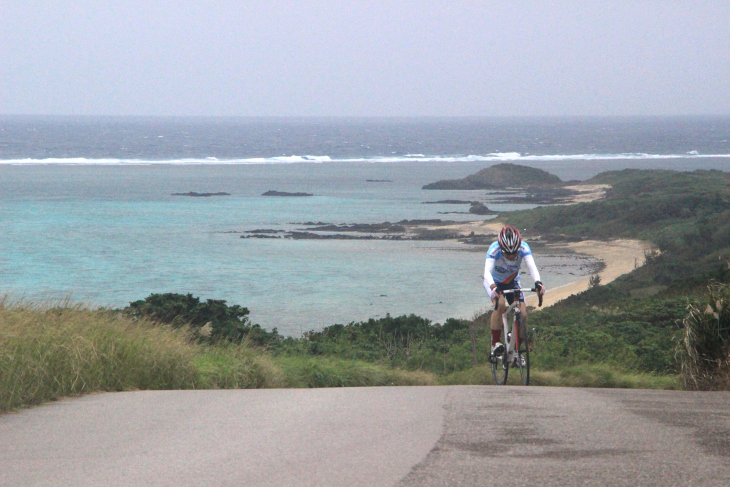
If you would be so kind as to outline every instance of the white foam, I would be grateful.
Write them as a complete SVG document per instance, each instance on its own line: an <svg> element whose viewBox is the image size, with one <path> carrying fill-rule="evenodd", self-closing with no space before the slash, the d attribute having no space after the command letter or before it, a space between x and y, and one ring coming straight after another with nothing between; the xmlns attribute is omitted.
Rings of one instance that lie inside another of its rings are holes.
<svg viewBox="0 0 730 487"><path fill-rule="evenodd" d="M730 154L701 154L693 151L686 154L659 154L637 153L605 154L566 154L544 155L522 155L516 152L500 152L477 155L429 156L421 154L409 154L397 156L381 156L362 158L331 158L330 156L300 155L252 158L241 158L219 159L215 157L175 159L164 160L142 159L117 159L113 158L93 159L88 158L0 159L0 164L23 165L151 165L190 165L213 164L285 164L308 163L341 162L389 163L410 162L470 162L547 161L596 160L659 160L709 158L730 158Z"/></svg>
<svg viewBox="0 0 730 487"><path fill-rule="evenodd" d="M299 156L293 155L268 158L247 158L219 159L215 157L174 159L166 160L140 159L116 159L110 158L98 159L78 158L12 159L0 160L0 164L25 165L51 165L55 164L66 165L150 165L154 164L165 165L189 165L212 164L277 164L300 163L320 163L333 161L329 156Z"/></svg>
<svg viewBox="0 0 730 487"><path fill-rule="evenodd" d="M520 153L514 152L510 152L502 153L499 152L495 153L491 153L487 155L499 158L510 159L520 158L522 157Z"/></svg>

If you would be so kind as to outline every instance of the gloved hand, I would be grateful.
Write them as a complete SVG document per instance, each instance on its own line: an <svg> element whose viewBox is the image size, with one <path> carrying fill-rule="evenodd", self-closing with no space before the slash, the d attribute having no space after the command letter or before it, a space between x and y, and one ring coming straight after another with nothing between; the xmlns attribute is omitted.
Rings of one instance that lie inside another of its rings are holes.
<svg viewBox="0 0 730 487"><path fill-rule="evenodd" d="M493 300L497 298L499 293L498 292L496 286L493 290L485 281L484 286L486 291L487 291L489 298Z"/></svg>
<svg viewBox="0 0 730 487"><path fill-rule="evenodd" d="M541 281L536 281L535 283L535 287L537 290L539 296L543 296L545 293L545 287Z"/></svg>

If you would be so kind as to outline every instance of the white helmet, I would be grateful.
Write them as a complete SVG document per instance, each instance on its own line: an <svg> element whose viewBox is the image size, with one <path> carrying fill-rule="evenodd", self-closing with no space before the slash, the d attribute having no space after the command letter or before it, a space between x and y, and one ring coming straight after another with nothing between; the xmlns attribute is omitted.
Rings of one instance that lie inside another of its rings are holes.
<svg viewBox="0 0 730 487"><path fill-rule="evenodd" d="M503 252L512 254L518 252L521 245L521 237L519 232L513 225L506 225L501 230L498 237L498 242L500 247Z"/></svg>

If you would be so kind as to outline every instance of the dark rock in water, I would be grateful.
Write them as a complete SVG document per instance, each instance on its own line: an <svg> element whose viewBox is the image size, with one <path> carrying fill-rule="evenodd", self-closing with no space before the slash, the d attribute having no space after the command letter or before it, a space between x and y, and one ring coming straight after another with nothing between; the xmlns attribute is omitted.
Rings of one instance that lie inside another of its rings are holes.
<svg viewBox="0 0 730 487"><path fill-rule="evenodd" d="M560 178L540 169L508 163L502 163L483 169L476 173L459 180L443 180L423 186L423 189L463 190L520 188L531 186L546 187L559 187L565 184Z"/></svg>
<svg viewBox="0 0 730 487"><path fill-rule="evenodd" d="M277 238L300 240L382 240L405 241L435 241L452 240L464 238L468 241L476 238L472 232L471 236L462 235L459 231L452 228L439 228L461 222L450 220L432 219L428 220L403 220L397 223L385 222L381 223L339 224L331 224L308 222L299 225L307 225L307 229L297 229L292 231L271 229L262 229L240 232L243 239L254 238L264 239Z"/></svg>
<svg viewBox="0 0 730 487"><path fill-rule="evenodd" d="M458 238L458 241L462 243L474 245L483 245L488 246L495 241L496 235L480 234L476 234L472 231L469 235L465 235ZM530 243L531 248L533 248L532 241Z"/></svg>
<svg viewBox="0 0 730 487"><path fill-rule="evenodd" d="M557 204L570 202L573 197L581 193L578 191L561 187L527 187L515 192L500 192L497 199L492 200L492 203L501 204L507 203L512 204ZM496 192L491 193L493 196Z"/></svg>
<svg viewBox="0 0 730 487"><path fill-rule="evenodd" d="M355 224L349 225L345 224L339 225L333 225L333 224L314 227L309 230L314 231L324 231L328 232L339 231L369 233L403 233L406 229L403 225L395 224L388 222L383 223L369 224Z"/></svg>
<svg viewBox="0 0 730 487"><path fill-rule="evenodd" d="M262 234L253 234L251 235L244 235L240 236L240 238L245 239L253 238L264 239L270 239L274 238L277 239L282 237L276 235Z"/></svg>
<svg viewBox="0 0 730 487"><path fill-rule="evenodd" d="M270 190L262 194L262 196L268 196L291 197L309 197L314 196L313 194L298 192L293 193L276 191L274 190Z"/></svg>
<svg viewBox="0 0 730 487"><path fill-rule="evenodd" d="M493 215L497 213L490 210L487 206L480 202L472 202L468 213L479 215Z"/></svg>
<svg viewBox="0 0 730 487"><path fill-rule="evenodd" d="M392 180L378 179L367 179L366 182L393 182Z"/></svg>
<svg viewBox="0 0 730 487"><path fill-rule="evenodd" d="M286 237L297 240L380 240L384 239L393 240L398 240L402 239L399 235L383 237L370 235L359 236L342 234L328 234L322 235L311 232L293 231Z"/></svg>
<svg viewBox="0 0 730 487"><path fill-rule="evenodd" d="M179 196L200 197L223 196L227 196L231 194L225 192L205 193L191 192L187 192L189 193L173 193L170 195L175 196Z"/></svg>
<svg viewBox="0 0 730 487"><path fill-rule="evenodd" d="M440 219L417 219L415 220L402 220L396 223L398 224L405 225L450 225L456 223L460 223L455 221L444 221Z"/></svg>
<svg viewBox="0 0 730 487"><path fill-rule="evenodd" d="M474 203L472 201L458 200L443 200L439 201L430 201L424 202L421 204L470 204Z"/></svg>

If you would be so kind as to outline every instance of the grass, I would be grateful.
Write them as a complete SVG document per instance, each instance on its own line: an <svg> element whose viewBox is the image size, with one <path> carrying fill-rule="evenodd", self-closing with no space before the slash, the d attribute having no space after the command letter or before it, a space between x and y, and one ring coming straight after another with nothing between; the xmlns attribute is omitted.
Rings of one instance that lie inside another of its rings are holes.
<svg viewBox="0 0 730 487"><path fill-rule="evenodd" d="M12 304L3 299L0 303L0 411L7 411L70 396L104 391L231 388L320 387L395 385L425 385L437 382L432 374L399 370L355 360L318 357L273 357L247 343L235 344L223 342L213 345L194 342L184 328L174 329L106 310L94 310L62 303L46 306L24 302Z"/></svg>
<svg viewBox="0 0 730 487"><path fill-rule="evenodd" d="M592 365L581 365L569 367L559 370L541 370L531 369L530 385L539 386L614 388L666 389L671 390L679 389L680 384L679 377L675 375L660 375L623 371L605 364L596 364ZM482 365L477 367L453 373L442 378L439 382L445 385L459 385L463 384L478 385L492 385L494 382L490 366ZM508 375L508 385L521 385L521 379L518 369L511 369Z"/></svg>
<svg viewBox="0 0 730 487"><path fill-rule="evenodd" d="M32 303L8 304L4 301L0 305L0 411L40 403L60 397L99 391L112 391L136 389L182 389L196 387L200 375L192 364L193 354L182 333L151 326L143 322L133 322L107 311L93 311L77 306L60 305L44 307Z"/></svg>
<svg viewBox="0 0 730 487"><path fill-rule="evenodd" d="M682 385L685 390L730 390L730 285L713 281L708 288L709 292L704 304L690 306L687 315L683 321L684 332L676 347L676 351L680 364Z"/></svg>
<svg viewBox="0 0 730 487"><path fill-rule="evenodd" d="M407 370L385 364L330 356L292 355L273 355L245 341L239 345L226 342L207 344L195 342L185 328L174 329L106 310L94 310L66 303L46 305L0 301L0 411L7 411L51 401L59 398L103 391L246 388L385 386L398 385L423 385L492 384L491 370L484 365L442 374L421 370ZM553 371L532 370L533 385L596 387L631 387L669 389L678 388L679 380L675 375L663 376L620 371L606 364L586 366L579 365ZM509 384L519 384L519 372L513 369Z"/></svg>

